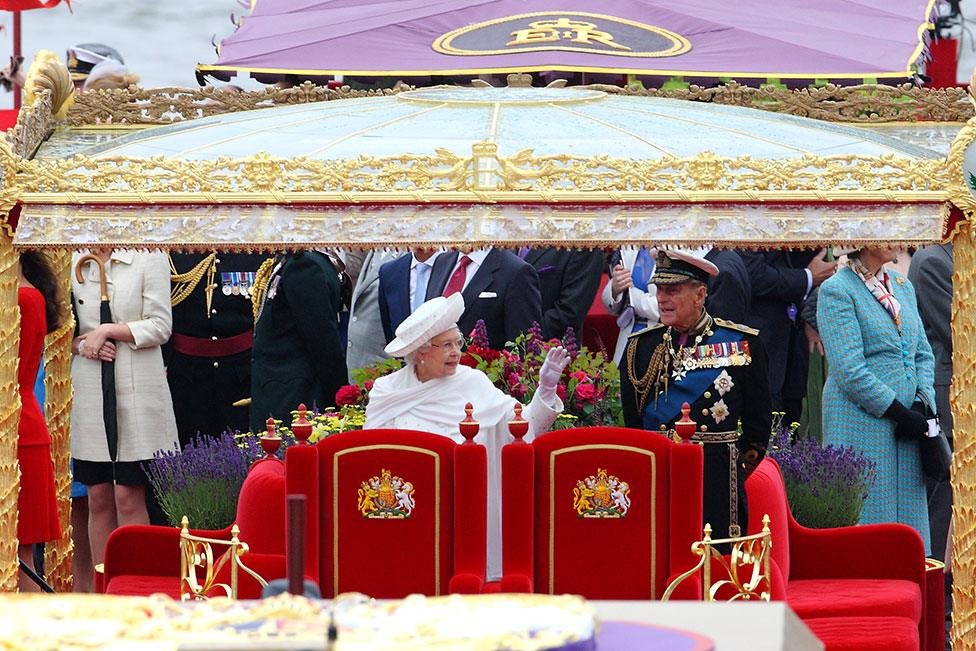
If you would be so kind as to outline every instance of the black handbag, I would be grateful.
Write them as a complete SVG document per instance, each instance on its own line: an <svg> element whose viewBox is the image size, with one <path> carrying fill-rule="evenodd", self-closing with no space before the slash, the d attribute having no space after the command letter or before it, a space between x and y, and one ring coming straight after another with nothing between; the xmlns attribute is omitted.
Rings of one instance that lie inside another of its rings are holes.
<svg viewBox="0 0 976 651"><path fill-rule="evenodd" d="M952 452L945 434L939 423L938 417L929 403L926 396L919 394L918 398L924 409L924 415L927 420L935 420L938 432L937 436L925 436L919 440L920 459L924 474L930 479L937 482L949 480Z"/></svg>

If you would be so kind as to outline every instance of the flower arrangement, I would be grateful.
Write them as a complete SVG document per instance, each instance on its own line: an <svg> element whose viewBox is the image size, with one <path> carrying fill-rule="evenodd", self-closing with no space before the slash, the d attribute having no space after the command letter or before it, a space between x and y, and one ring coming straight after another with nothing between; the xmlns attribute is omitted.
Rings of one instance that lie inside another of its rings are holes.
<svg viewBox="0 0 976 651"><path fill-rule="evenodd" d="M557 394L564 403L565 410L552 429L598 425L617 425L621 423L622 411L619 399L619 370L611 363L603 352L593 352L578 346L573 329L568 327L562 341L556 339L544 340L539 324L533 323L529 331L517 337L510 350L495 350L490 348L484 322L479 320L471 334L469 344L459 363L483 371L497 388L524 403L529 403L538 387L540 371L549 349L561 345L570 353L570 361L557 387Z"/></svg>
<svg viewBox="0 0 976 651"><path fill-rule="evenodd" d="M243 437L238 433L227 431L218 437L200 436L188 443L183 450L161 451L145 465L149 480L159 499L161 508L172 526L179 526L182 517L186 515L195 528L208 529L219 529L230 525L235 519L239 492L251 463L264 456L256 437Z"/></svg>
<svg viewBox="0 0 976 651"><path fill-rule="evenodd" d="M863 505L876 472L875 464L859 451L847 446L823 445L811 437L792 440L797 424L787 428L782 426L782 414L777 412L774 416L774 434L769 453L778 463L781 469L791 511L798 523L811 528L828 528L856 525L859 519Z"/></svg>
<svg viewBox="0 0 976 651"><path fill-rule="evenodd" d="M306 416L313 425L312 432L308 439L309 444L315 443L329 435L346 431L362 429L365 422L365 406L357 402L348 402L335 409L329 408L322 412L307 412ZM281 421L276 421L276 430L283 440L294 440L294 436L290 427L281 426ZM368 389L361 390L355 385L345 385L337 394L337 405L340 396L346 388L355 389L357 393L363 392L361 397L356 397L356 400L363 399ZM293 423L298 414L296 409L291 412Z"/></svg>
<svg viewBox="0 0 976 651"><path fill-rule="evenodd" d="M496 387L525 404L530 402L538 386L540 369L550 348L561 345L569 352L571 360L557 387L557 393L566 408L553 425L552 430L593 425L619 425L622 421L622 410L619 399L619 371L603 351L593 352L578 346L573 328L568 328L562 341L557 339L543 340L540 325L534 323L530 330L517 338L510 349L498 350L490 348L485 323L479 319L470 335L459 363L483 371ZM354 429L361 429L369 392L375 380L402 367L402 362L391 358L352 372L353 383L340 388L336 396L338 413L325 415L333 420L326 423L329 433Z"/></svg>

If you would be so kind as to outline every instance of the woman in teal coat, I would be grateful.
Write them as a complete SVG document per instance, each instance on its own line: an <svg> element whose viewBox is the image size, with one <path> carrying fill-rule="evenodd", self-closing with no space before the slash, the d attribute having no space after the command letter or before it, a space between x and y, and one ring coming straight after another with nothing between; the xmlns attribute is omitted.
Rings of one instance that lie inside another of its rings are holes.
<svg viewBox="0 0 976 651"><path fill-rule="evenodd" d="M927 422L921 412L923 404L934 405L934 358L919 315L914 289L904 276L883 266L895 260L895 249L870 247L859 251L820 287L817 319L829 369L823 396L823 442L857 448L876 464L876 475L860 517L860 523L901 522L914 527L924 540L927 554L930 550L926 489L920 459L918 440L927 434Z"/></svg>

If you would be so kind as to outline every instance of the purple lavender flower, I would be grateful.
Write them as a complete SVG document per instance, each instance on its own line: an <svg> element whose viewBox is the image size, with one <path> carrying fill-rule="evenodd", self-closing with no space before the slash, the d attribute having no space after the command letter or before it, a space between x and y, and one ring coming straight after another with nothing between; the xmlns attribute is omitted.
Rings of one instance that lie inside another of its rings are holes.
<svg viewBox="0 0 976 651"><path fill-rule="evenodd" d="M525 345L527 353L536 355L541 353L544 341L540 324L534 321L533 322L526 334L527 334Z"/></svg>
<svg viewBox="0 0 976 651"><path fill-rule="evenodd" d="M791 510L797 521L805 526L816 528L851 526L858 522L863 505L875 476L876 465L860 451L852 447L829 445L823 446L814 439L803 438L791 443L789 430L781 428L774 437L770 449L770 456L776 459L781 469Z"/></svg>
<svg viewBox="0 0 976 651"><path fill-rule="evenodd" d="M145 465L152 486L158 496L162 509L173 526L178 526L183 515L187 516L194 528L217 529L228 526L235 519L238 495L252 460L263 456L255 439L226 431L217 438L201 436L189 442L183 451L161 451Z"/></svg>
<svg viewBox="0 0 976 651"><path fill-rule="evenodd" d="M579 349L574 328L571 326L567 326L563 339L563 345L564 347L571 357L575 359L579 352Z"/></svg>
<svg viewBox="0 0 976 651"><path fill-rule="evenodd" d="M470 344L475 347L486 349L490 347L486 325L483 319L476 320L476 323L470 335Z"/></svg>

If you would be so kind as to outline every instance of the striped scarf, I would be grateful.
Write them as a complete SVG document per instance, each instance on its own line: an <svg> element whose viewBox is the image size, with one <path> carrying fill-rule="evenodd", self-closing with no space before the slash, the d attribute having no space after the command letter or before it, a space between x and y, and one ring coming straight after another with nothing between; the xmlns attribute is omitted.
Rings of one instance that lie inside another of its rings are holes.
<svg viewBox="0 0 976 651"><path fill-rule="evenodd" d="M881 304L891 316L899 330L901 325L900 316L901 307L893 292L889 275L882 265L877 274L872 274L858 258L847 260L848 267L861 279L872 294Z"/></svg>

